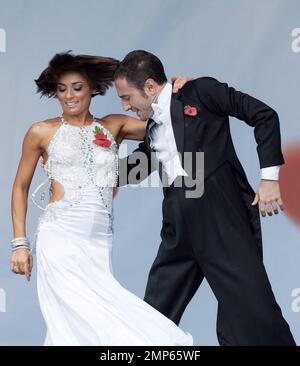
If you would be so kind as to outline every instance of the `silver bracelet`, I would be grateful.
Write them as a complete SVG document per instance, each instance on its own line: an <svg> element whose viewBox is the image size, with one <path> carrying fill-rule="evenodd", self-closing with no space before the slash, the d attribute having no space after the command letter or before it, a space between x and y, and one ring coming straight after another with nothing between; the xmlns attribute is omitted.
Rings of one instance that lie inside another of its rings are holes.
<svg viewBox="0 0 300 366"><path fill-rule="evenodd" d="M26 248L30 249L30 244L29 240L25 237L18 237L11 240L12 251L13 250L14 252L14 250L22 248Z"/></svg>
<svg viewBox="0 0 300 366"><path fill-rule="evenodd" d="M27 240L27 237L17 237L11 240L11 242L13 242L21 240Z"/></svg>

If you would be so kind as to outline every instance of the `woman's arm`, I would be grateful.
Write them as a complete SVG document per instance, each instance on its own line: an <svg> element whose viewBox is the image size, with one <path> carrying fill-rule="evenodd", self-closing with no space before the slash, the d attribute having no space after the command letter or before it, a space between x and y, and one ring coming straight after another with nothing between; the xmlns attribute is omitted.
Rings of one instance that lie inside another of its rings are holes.
<svg viewBox="0 0 300 366"><path fill-rule="evenodd" d="M122 140L133 140L142 141L144 140L147 123L149 121L143 121L132 117L126 116L125 117L124 122L120 131L121 137L122 135Z"/></svg>
<svg viewBox="0 0 300 366"><path fill-rule="evenodd" d="M12 204L11 202L14 239L15 237L26 237L26 218L28 193L32 179L37 163L42 152L41 143L42 140L41 135L41 127L39 123L33 124L26 134L23 143L22 154L13 186L12 193ZM32 258L29 254L29 249L19 249L12 252L11 269L17 268L20 274L25 274L29 281L32 264Z"/></svg>
<svg viewBox="0 0 300 366"><path fill-rule="evenodd" d="M109 129L110 131L114 133L116 141L120 144L124 139L141 141L144 140L145 132L147 124L147 121L143 121L126 115L120 114L113 114L105 116L101 119Z"/></svg>

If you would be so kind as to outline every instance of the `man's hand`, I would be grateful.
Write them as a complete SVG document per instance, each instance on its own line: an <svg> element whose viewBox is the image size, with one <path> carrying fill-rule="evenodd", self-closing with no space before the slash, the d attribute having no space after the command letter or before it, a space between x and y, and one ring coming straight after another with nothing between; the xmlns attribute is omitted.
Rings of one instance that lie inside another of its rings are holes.
<svg viewBox="0 0 300 366"><path fill-rule="evenodd" d="M270 180L265 180L261 179L258 189L256 193L254 201L252 202L252 206L259 204L259 208L262 216L265 217L267 213L270 217L274 214L279 214L279 207L283 211L284 209L283 204L281 199L279 183L278 181Z"/></svg>

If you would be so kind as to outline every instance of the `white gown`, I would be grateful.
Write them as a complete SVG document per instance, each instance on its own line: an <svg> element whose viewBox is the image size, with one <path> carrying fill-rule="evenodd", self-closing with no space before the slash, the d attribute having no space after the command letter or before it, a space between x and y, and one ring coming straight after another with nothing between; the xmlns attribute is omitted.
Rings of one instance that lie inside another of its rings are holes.
<svg viewBox="0 0 300 366"><path fill-rule="evenodd" d="M113 221L112 190L117 181L118 147L111 133L95 120L91 125L84 127L69 126L63 119L48 148L48 159L44 167L48 175L47 184L54 180L60 183L65 193L63 199L46 205L45 210L40 219L36 234L37 285L40 307L47 326L47 332L44 346L62 346L189 346L193 344L193 337L179 328L173 322L142 300L122 287L113 275L111 261L113 237ZM111 147L98 146L93 143L95 126L99 126L111 141ZM37 193L43 184L33 193L33 201L40 207L37 201Z"/></svg>

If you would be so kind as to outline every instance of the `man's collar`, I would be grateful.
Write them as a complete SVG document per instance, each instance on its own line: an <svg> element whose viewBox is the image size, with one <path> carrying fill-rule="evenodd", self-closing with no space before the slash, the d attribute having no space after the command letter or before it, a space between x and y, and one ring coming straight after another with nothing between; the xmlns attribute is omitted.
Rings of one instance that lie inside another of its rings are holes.
<svg viewBox="0 0 300 366"><path fill-rule="evenodd" d="M166 84L160 93L157 99L157 103L152 103L151 106L154 112L152 118L155 122L160 123L160 115L163 114L166 109L170 107L170 104L172 92L172 84L168 83L166 83Z"/></svg>

